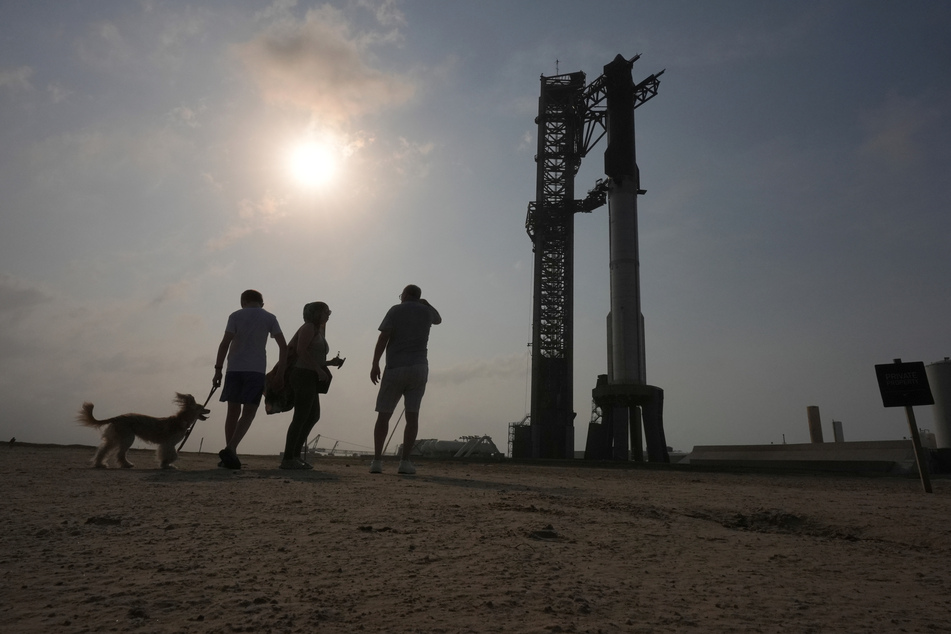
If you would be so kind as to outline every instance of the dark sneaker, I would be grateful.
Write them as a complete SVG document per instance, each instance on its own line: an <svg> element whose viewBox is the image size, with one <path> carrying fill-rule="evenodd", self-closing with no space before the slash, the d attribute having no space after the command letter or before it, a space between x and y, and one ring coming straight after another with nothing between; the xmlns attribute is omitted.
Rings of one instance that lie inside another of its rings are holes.
<svg viewBox="0 0 951 634"><path fill-rule="evenodd" d="M219 452L219 456L221 460L221 464L224 468L231 469L241 469L241 463L235 452L234 452L226 448Z"/></svg>

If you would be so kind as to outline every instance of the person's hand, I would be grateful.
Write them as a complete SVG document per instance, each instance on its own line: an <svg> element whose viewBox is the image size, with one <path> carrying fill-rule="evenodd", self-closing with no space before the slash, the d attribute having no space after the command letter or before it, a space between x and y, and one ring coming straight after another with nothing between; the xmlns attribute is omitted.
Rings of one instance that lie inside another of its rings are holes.
<svg viewBox="0 0 951 634"><path fill-rule="evenodd" d="M340 357L338 352L336 357L332 359L328 362L328 366L329 365L335 366L339 368L343 366L345 359Z"/></svg>
<svg viewBox="0 0 951 634"><path fill-rule="evenodd" d="M381 374L380 368L378 363L374 363L371 369L370 378L372 383L375 385L377 384L380 378Z"/></svg>
<svg viewBox="0 0 951 634"><path fill-rule="evenodd" d="M216 388L220 387L222 378L222 373L221 369L216 368L215 373L213 379L213 387Z"/></svg>
<svg viewBox="0 0 951 634"><path fill-rule="evenodd" d="M277 373L274 377L271 386L273 390L279 392L283 390L285 382L284 377L282 373Z"/></svg>

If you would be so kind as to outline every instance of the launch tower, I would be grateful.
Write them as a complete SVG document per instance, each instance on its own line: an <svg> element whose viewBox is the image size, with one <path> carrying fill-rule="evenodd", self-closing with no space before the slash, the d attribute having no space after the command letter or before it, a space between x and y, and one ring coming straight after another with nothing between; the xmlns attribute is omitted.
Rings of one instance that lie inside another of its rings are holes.
<svg viewBox="0 0 951 634"><path fill-rule="evenodd" d="M574 213L590 212L608 202L611 228L611 312L608 330L608 374L600 378L593 394L605 416L597 429L589 429L588 443L592 458L628 456L626 417L644 405L649 454L656 436L650 430L660 424L661 391L646 384L638 272L636 198L641 193L634 151L634 109L656 95L662 71L634 85L630 69L639 56L627 61L620 54L604 68L604 74L587 86L583 71L541 78L538 118L536 198L528 207L526 230L533 243L534 265L531 399L530 423L515 445L521 458L571 458L574 454L573 353L573 281ZM574 180L583 158L606 133L605 180L599 180L583 199L575 199ZM641 458L638 445L635 459ZM635 417L630 418L633 431Z"/></svg>

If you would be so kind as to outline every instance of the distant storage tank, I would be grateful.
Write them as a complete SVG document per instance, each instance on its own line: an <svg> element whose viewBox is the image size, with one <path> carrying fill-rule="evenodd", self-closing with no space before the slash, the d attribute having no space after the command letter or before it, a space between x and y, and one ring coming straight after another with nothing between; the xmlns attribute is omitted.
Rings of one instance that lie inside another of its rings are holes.
<svg viewBox="0 0 951 634"><path fill-rule="evenodd" d="M943 361L939 361L926 366L926 372L934 400L933 410L935 442L938 448L951 448L951 359L945 357Z"/></svg>
<svg viewBox="0 0 951 634"><path fill-rule="evenodd" d="M818 406L807 406L807 417L811 443L823 443L823 435L821 425L820 415Z"/></svg>
<svg viewBox="0 0 951 634"><path fill-rule="evenodd" d="M833 420L832 423L833 428L834 440L836 443L840 443L845 442L844 437L842 421Z"/></svg>

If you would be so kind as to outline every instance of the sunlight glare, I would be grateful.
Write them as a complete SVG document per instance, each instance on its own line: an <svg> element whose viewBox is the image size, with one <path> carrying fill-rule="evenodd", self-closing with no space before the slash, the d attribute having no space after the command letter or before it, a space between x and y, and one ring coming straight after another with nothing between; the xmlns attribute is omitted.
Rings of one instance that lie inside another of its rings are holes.
<svg viewBox="0 0 951 634"><path fill-rule="evenodd" d="M316 187L327 183L333 176L336 169L336 158L331 148L327 145L316 142L310 141L299 144L292 152L290 158L290 167L291 173L297 182L308 187Z"/></svg>

